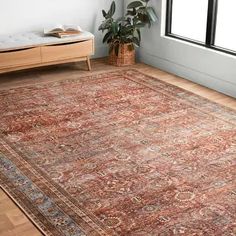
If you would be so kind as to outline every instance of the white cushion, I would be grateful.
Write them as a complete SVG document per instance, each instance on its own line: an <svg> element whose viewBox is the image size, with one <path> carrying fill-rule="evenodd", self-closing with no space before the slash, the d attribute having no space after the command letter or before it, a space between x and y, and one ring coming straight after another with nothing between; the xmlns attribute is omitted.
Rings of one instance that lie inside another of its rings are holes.
<svg viewBox="0 0 236 236"><path fill-rule="evenodd" d="M0 51L6 51L20 49L46 45L61 44L65 43L70 42L82 41L92 39L94 38L94 35L89 32L84 31L80 33L80 34L68 37L60 38L53 37L51 36L46 36L42 33L38 32L31 32L12 35L8 35L0 36Z"/></svg>

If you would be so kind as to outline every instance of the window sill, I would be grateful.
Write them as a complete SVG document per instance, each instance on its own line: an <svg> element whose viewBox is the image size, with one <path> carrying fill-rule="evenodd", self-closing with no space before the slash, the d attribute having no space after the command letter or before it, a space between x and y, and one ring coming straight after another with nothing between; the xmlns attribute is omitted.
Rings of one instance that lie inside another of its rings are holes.
<svg viewBox="0 0 236 236"><path fill-rule="evenodd" d="M233 51L218 47L214 46L209 47L207 46L203 43L189 39L177 35L173 35L169 34L170 35L162 35L161 37L165 39L171 40L177 42L187 45L199 48L199 49L208 50L206 51L217 53L217 54L227 56L235 59L236 53L236 51Z"/></svg>

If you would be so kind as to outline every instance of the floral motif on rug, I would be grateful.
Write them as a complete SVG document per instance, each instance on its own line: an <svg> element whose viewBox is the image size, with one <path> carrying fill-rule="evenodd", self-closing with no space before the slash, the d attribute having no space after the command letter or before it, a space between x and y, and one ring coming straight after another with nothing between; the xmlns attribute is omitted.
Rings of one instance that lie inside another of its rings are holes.
<svg viewBox="0 0 236 236"><path fill-rule="evenodd" d="M0 91L0 185L46 235L57 236L93 236L102 235L141 236L204 235L211 236L219 235L232 236L236 234L236 112L179 88L134 70L121 70L89 76L73 80L67 80Z"/></svg>

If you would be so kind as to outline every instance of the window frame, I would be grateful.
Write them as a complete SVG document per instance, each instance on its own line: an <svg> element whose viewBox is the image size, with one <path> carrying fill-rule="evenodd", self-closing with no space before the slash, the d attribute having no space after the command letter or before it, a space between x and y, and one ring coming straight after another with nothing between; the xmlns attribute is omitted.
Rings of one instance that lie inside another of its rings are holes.
<svg viewBox="0 0 236 236"><path fill-rule="evenodd" d="M169 37L185 41L186 42L193 43L203 47L222 52L236 56L236 51L235 51L221 47L214 45L215 41L217 18L218 0L208 0L207 24L206 27L206 37L205 42L201 42L196 40L181 36L181 35L174 34L171 32L172 26L172 14L173 0L166 0L166 22L165 35Z"/></svg>

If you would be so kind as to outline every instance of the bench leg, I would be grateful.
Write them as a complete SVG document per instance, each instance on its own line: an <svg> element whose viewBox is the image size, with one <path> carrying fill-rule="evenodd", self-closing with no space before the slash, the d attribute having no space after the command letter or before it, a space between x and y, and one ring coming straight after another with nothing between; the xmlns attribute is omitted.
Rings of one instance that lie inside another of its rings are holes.
<svg viewBox="0 0 236 236"><path fill-rule="evenodd" d="M90 58L91 57L87 56L87 62L88 70L91 71L91 65Z"/></svg>

